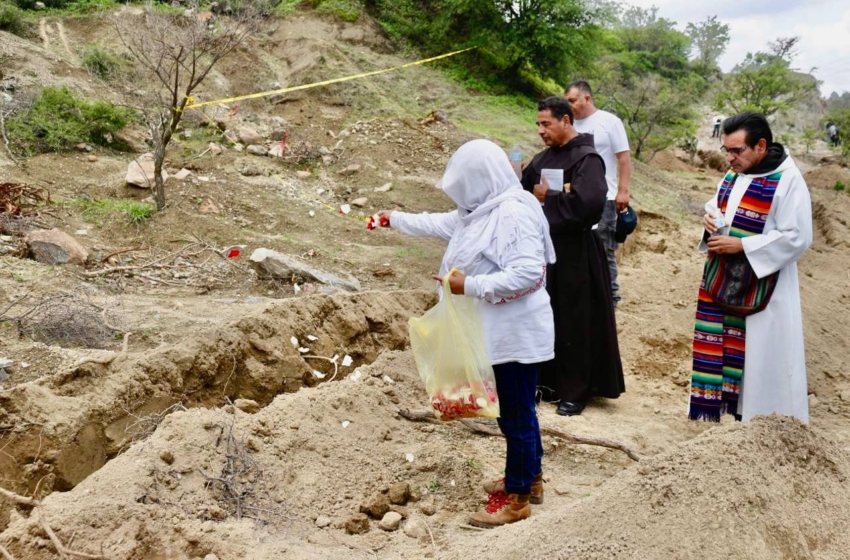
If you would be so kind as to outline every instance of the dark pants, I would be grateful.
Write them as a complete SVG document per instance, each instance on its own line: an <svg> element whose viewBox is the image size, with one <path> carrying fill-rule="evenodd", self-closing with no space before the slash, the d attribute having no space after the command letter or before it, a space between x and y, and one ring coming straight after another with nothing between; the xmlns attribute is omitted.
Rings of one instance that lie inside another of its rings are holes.
<svg viewBox="0 0 850 560"><path fill-rule="evenodd" d="M535 404L535 397L539 364L523 364L513 362L493 366L495 374L501 415L498 424L507 441L505 477L506 493L530 494L533 478L542 471L543 450Z"/></svg>
<svg viewBox="0 0 850 560"><path fill-rule="evenodd" d="M721 135L720 130L720 125L714 125L712 136L712 138L713 138L717 137L718 139Z"/></svg>

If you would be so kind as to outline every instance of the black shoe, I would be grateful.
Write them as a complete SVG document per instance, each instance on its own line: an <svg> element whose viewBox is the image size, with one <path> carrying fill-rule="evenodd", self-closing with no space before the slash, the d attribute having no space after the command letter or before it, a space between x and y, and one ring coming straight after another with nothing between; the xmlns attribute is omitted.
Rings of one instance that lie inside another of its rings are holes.
<svg viewBox="0 0 850 560"><path fill-rule="evenodd" d="M561 400L557 408L557 414L564 416L573 416L581 414L585 407L585 403L576 402L572 402Z"/></svg>

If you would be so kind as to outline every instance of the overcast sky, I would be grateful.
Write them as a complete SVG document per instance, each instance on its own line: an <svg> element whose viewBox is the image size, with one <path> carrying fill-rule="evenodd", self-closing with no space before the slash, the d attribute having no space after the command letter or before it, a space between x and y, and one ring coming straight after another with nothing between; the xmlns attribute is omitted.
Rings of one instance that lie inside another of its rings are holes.
<svg viewBox="0 0 850 560"><path fill-rule="evenodd" d="M730 25L731 42L720 60L721 69L728 71L748 53L766 49L768 42L780 36L800 36L799 55L794 61L794 66L805 72L816 66L814 74L822 82L821 91L827 97L834 91L850 91L850 0L643 0L626 0L630 4L643 7L658 6L660 16L675 21L682 31L688 22L697 22L715 14L722 22Z"/></svg>

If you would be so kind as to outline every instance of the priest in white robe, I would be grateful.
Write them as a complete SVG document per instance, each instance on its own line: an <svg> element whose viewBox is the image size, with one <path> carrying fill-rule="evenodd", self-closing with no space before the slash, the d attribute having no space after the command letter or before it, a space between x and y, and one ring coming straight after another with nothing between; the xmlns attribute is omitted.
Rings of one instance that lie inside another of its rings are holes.
<svg viewBox="0 0 850 560"><path fill-rule="evenodd" d="M719 420L721 413L734 414L739 420L748 421L754 416L776 413L795 417L807 423L809 418L804 343L797 263L812 243L812 214L809 190L797 166L781 145L773 142L772 133L764 116L754 113L744 113L724 121L724 149L732 169L720 184L714 197L706 205L705 232L699 248L709 256L701 287L694 340L694 363L689 414L692 419ZM730 291L741 290L734 283L742 278L733 271L711 275L711 259L745 262L739 256L744 255L750 271L743 271L745 281L758 282L746 297L740 297L731 304L727 301Z"/></svg>

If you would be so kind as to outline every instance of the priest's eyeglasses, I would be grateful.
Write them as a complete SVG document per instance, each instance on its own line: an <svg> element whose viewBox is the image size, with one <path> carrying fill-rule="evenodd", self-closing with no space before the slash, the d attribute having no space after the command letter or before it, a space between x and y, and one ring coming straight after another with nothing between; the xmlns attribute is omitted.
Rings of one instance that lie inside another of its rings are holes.
<svg viewBox="0 0 850 560"><path fill-rule="evenodd" d="M720 147L721 152L725 155L730 154L737 156L741 155L745 151L750 147L745 145L740 147L728 148L725 146Z"/></svg>

